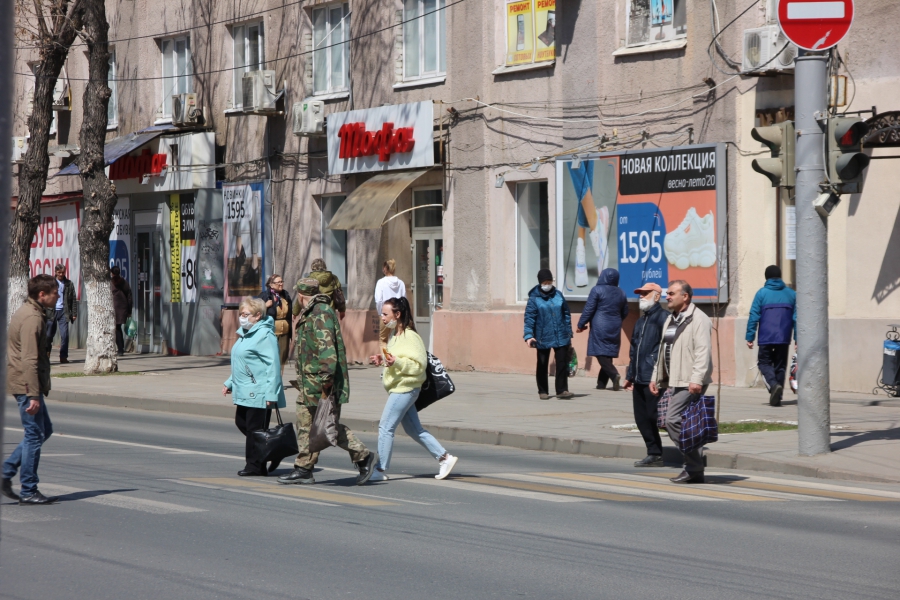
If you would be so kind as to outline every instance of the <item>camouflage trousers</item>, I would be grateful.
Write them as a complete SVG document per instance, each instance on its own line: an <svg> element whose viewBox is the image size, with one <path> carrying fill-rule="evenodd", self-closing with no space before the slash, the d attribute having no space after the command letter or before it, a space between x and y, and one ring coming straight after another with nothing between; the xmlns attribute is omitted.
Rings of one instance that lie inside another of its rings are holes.
<svg viewBox="0 0 900 600"><path fill-rule="evenodd" d="M310 469L317 463L319 454L309 452L310 430L317 408L316 406L308 406L297 404L297 434L299 453L294 463L295 468L303 468ZM341 405L337 404L335 414L337 425L337 445L348 452L353 463L359 462L366 459L370 452L348 427L340 423L340 413Z"/></svg>

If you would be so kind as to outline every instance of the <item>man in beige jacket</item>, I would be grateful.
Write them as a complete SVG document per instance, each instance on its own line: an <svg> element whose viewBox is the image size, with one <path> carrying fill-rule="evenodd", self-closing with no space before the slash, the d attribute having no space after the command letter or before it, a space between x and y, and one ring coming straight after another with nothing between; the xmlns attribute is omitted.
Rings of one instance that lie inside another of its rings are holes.
<svg viewBox="0 0 900 600"><path fill-rule="evenodd" d="M666 420L666 428L670 438L678 446L682 427L682 413L691 402L705 393L712 379L711 338L712 326L710 318L691 303L693 290L689 284L681 279L670 282L667 292L668 308L672 313L665 322L659 354L649 385L651 392L658 395L661 387L672 387L673 394L669 402ZM676 477L671 478L672 483L704 483L704 466L699 448L685 454L684 470Z"/></svg>

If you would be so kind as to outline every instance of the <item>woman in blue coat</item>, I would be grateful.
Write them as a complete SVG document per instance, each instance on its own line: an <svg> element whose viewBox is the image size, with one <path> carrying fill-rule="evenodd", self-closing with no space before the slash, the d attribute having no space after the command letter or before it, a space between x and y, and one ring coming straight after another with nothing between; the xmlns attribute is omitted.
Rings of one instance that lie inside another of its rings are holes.
<svg viewBox="0 0 900 600"><path fill-rule="evenodd" d="M555 288L551 271L547 269L541 269L538 274L539 285L530 290L524 318L524 339L526 344L537 349L537 364L536 377L540 399L549 399L548 370L551 348L554 352L556 367L555 386L556 396L561 399L568 399L574 395L568 391L568 366L572 333L570 311L567 303L561 292Z"/></svg>
<svg viewBox="0 0 900 600"><path fill-rule="evenodd" d="M601 271L597 284L592 288L578 324L577 332L581 333L586 330L586 326L590 322L590 331L587 355L596 357L601 367L597 382L597 389L605 389L608 381L613 380L613 391L618 391L620 387L619 373L613 364L613 359L619 356L622 324L628 313L626 294L618 286L619 274L616 269L608 268Z"/></svg>
<svg viewBox="0 0 900 600"><path fill-rule="evenodd" d="M257 298L244 298L239 307L239 317L240 327L237 332L238 338L231 351L231 377L224 382L223 395L232 393L236 411L235 422L239 430L246 436L251 432L268 429L272 407L284 408L286 404L281 375L281 366L278 343L274 331L274 319L265 315L266 309L265 302ZM254 455L249 436L245 448L246 466L238 472L238 476L265 476L278 466L274 461L268 469L262 458Z"/></svg>

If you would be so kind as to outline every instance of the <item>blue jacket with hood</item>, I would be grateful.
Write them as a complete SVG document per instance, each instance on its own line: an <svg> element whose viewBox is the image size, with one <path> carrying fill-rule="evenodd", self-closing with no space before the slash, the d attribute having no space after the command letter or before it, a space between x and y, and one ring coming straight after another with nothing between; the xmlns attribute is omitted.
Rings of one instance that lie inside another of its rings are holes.
<svg viewBox="0 0 900 600"><path fill-rule="evenodd" d="M532 338L536 340L538 349L546 349L564 347L569 345L572 337L571 314L567 303L562 293L554 287L550 292L544 293L538 284L529 293L529 298L526 308L524 322L524 337L526 341Z"/></svg>
<svg viewBox="0 0 900 600"><path fill-rule="evenodd" d="M238 338L231 351L232 376L223 384L226 388L232 391L234 404L255 408L266 408L268 402L276 402L279 409L287 406L281 376L280 354L274 330L274 320L268 316L256 323L247 331L240 327L237 332Z"/></svg>
<svg viewBox="0 0 900 600"><path fill-rule="evenodd" d="M592 356L604 356L615 357L619 356L621 337L621 329L624 318L628 315L628 306L625 292L618 287L619 273L616 269L608 268L602 271L596 285L592 288L577 327L582 329L587 323L591 324L587 355Z"/></svg>
<svg viewBox="0 0 900 600"><path fill-rule="evenodd" d="M753 342L757 334L758 326L758 345L790 344L792 331L796 340L796 292L785 285L782 279L778 278L767 279L764 287L759 290L754 297L749 316L746 333L746 341Z"/></svg>

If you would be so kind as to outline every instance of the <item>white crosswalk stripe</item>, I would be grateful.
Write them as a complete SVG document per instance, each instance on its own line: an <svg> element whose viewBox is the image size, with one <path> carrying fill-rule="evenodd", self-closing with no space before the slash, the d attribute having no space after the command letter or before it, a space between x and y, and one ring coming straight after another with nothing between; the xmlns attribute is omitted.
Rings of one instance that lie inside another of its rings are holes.
<svg viewBox="0 0 900 600"><path fill-rule="evenodd" d="M60 496L75 495L74 501L83 502L155 514L170 514L204 512L207 510L164 502L128 496L120 493L99 494L91 496L86 494L97 493L88 490L62 485L41 483L40 490L46 495L56 495Z"/></svg>

